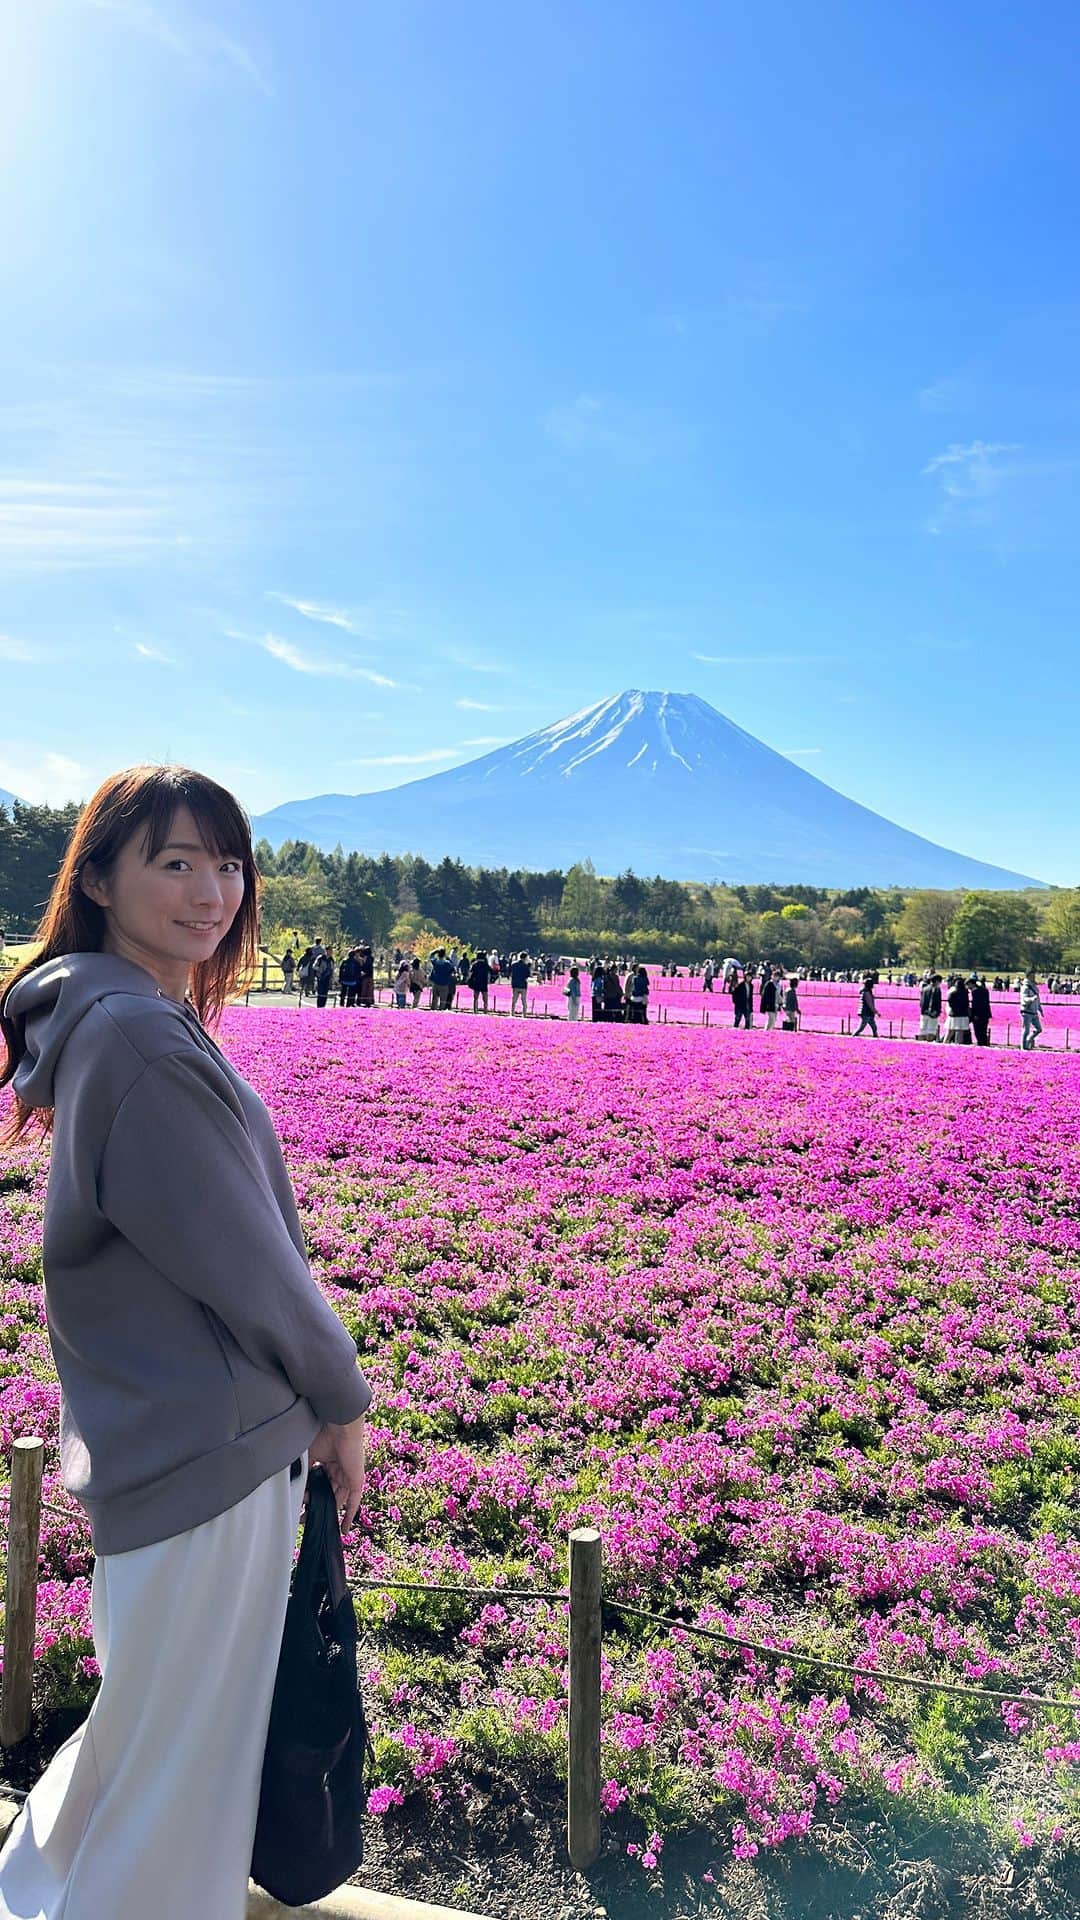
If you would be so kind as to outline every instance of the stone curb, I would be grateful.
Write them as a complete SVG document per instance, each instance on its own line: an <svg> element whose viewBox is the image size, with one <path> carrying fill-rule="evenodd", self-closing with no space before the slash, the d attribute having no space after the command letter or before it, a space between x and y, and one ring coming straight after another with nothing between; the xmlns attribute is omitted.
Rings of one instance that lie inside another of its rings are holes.
<svg viewBox="0 0 1080 1920"><path fill-rule="evenodd" d="M285 1907L259 1889L249 1887L247 1920L340 1920L486 1920L483 1916L461 1910L348 1886L343 1886L317 1903L299 1908Z"/></svg>
<svg viewBox="0 0 1080 1920"><path fill-rule="evenodd" d="M316 1903L298 1908L283 1906L249 1881L247 1920L314 1920L486 1920L485 1916L372 1891L345 1886ZM20 1810L18 1802L0 1796L0 1843L5 1838Z"/></svg>

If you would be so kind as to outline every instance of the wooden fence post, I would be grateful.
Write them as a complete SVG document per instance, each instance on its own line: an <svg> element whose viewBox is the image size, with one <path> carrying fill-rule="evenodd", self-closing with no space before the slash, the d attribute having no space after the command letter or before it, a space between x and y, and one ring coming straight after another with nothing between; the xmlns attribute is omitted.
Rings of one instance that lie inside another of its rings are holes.
<svg viewBox="0 0 1080 1920"><path fill-rule="evenodd" d="M582 1872L594 1863L600 1850L600 1665L601 1641L601 1535L594 1528L577 1528L569 1536L569 1742L567 1843L570 1860Z"/></svg>
<svg viewBox="0 0 1080 1920"><path fill-rule="evenodd" d="M23 1739L29 1731L31 1721L44 1444L42 1438L24 1437L15 1440L12 1447L6 1583L2 1693L0 1697L0 1746L11 1747Z"/></svg>

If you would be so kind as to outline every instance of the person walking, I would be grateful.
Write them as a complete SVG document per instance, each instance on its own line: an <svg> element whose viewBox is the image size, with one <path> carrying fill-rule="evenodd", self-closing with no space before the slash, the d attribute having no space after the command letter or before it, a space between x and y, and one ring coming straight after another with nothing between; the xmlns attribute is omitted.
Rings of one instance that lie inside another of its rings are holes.
<svg viewBox="0 0 1080 1920"><path fill-rule="evenodd" d="M644 965L638 965L627 983L626 1019L628 1023L639 1024L647 1024L648 1015L649 983L647 971Z"/></svg>
<svg viewBox="0 0 1080 1920"><path fill-rule="evenodd" d="M860 1002L860 1020L854 1036L859 1037L868 1026L873 1036L878 1038L877 1021L877 1012L874 991L873 976L867 975L863 979Z"/></svg>
<svg viewBox="0 0 1080 1920"><path fill-rule="evenodd" d="M410 956L402 956L396 968L393 983L396 1009L405 1009L410 986L410 976L413 963Z"/></svg>
<svg viewBox="0 0 1080 1920"><path fill-rule="evenodd" d="M702 991L712 994L713 989L713 983L715 975L715 970L711 959L706 959L702 980Z"/></svg>
<svg viewBox="0 0 1080 1920"><path fill-rule="evenodd" d="M990 992L986 982L973 975L969 984L970 994L970 1018L977 1045L990 1046L990 1027L992 1016L992 1006Z"/></svg>
<svg viewBox="0 0 1080 1920"><path fill-rule="evenodd" d="M770 1031L775 1028L777 1016L777 984L769 971L763 978L759 998L760 1012L765 1016L766 1029Z"/></svg>
<svg viewBox="0 0 1080 1920"><path fill-rule="evenodd" d="M920 993L920 1023L916 1038L921 1040L940 1041L940 1019L942 1007L941 976L933 972L923 983Z"/></svg>
<svg viewBox="0 0 1080 1920"><path fill-rule="evenodd" d="M1036 1040L1043 1028L1042 1003L1034 971L1028 971L1021 984L1019 997L1022 1023L1022 1050L1034 1050Z"/></svg>
<svg viewBox="0 0 1080 1920"><path fill-rule="evenodd" d="M748 1029L750 1025L750 992L749 975L741 974L733 977L730 990L734 1011L734 1025L736 1029L743 1023Z"/></svg>
<svg viewBox="0 0 1080 1920"><path fill-rule="evenodd" d="M312 967L312 978L316 993L316 1003L319 1008L325 1007L329 991L333 983L334 969L333 955L331 950L320 947L316 953Z"/></svg>
<svg viewBox="0 0 1080 1920"><path fill-rule="evenodd" d="M425 966L418 956L414 956L411 963L409 975L409 990L411 998L411 1010L415 1010L419 1007L421 995L426 983Z"/></svg>
<svg viewBox="0 0 1080 1920"><path fill-rule="evenodd" d="M263 1762L297 1534L311 1465L327 1469L345 1534L354 1526L365 1478L365 1416L372 1398L351 1336L314 1281L283 1152L267 1107L212 1035L224 1005L248 973L257 945L257 877L247 817L232 794L205 775L179 766L139 765L104 779L75 824L38 931L38 948L8 983L0 1002L6 1058L0 1079L15 1095L2 1145L33 1125L51 1136L44 1266L49 1341L60 1385L59 1464L64 1489L86 1512L92 1550L91 1623L101 1681L88 1716L63 1743L26 1797L0 1852L0 1916L58 1920L244 1920Z"/></svg>
<svg viewBox="0 0 1080 1920"><path fill-rule="evenodd" d="M312 969L314 957L314 949L309 945L300 957L297 968L297 977L299 988L299 995L301 1003L305 992L310 990L312 983Z"/></svg>
<svg viewBox="0 0 1080 1920"><path fill-rule="evenodd" d="M568 982L563 992L567 1002L567 1020L574 1022L580 1020L581 1010L581 985L580 974L578 966L572 965L569 971Z"/></svg>
<svg viewBox="0 0 1080 1920"><path fill-rule="evenodd" d="M510 1013L512 1018L520 1004L521 1017L527 1017L528 1007L528 986L531 970L527 954L523 951L517 954L510 964L509 977L511 992L511 1000Z"/></svg>
<svg viewBox="0 0 1080 1920"><path fill-rule="evenodd" d="M290 995L293 989L293 981L296 964L296 955L291 947L285 951L280 963L283 975L284 991Z"/></svg>
<svg viewBox="0 0 1080 1920"><path fill-rule="evenodd" d="M360 983L360 964L357 948L351 948L341 962L338 971L339 1007L352 1007L356 1006Z"/></svg>
<svg viewBox="0 0 1080 1920"><path fill-rule="evenodd" d="M946 1043L957 1044L970 1044L970 998L966 984L960 975L950 976L947 997L948 1016L946 1026Z"/></svg>
<svg viewBox="0 0 1080 1920"><path fill-rule="evenodd" d="M480 951L472 962L466 983L473 995L473 1011L475 1015L482 1000L484 1013L489 1012L488 997L490 978L490 969L486 953Z"/></svg>

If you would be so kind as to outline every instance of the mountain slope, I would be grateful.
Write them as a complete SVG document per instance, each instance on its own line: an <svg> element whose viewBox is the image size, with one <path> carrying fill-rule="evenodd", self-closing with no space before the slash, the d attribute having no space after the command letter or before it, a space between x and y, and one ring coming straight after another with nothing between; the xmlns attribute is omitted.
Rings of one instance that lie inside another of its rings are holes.
<svg viewBox="0 0 1080 1920"><path fill-rule="evenodd" d="M950 851L902 828L843 796L748 734L695 695L629 690L459 767L374 794L321 796L284 804L252 820L254 832L277 848L287 838L303 838L329 851L339 842L345 850L459 857L469 864L562 870L589 856L602 874L625 869L677 879L1004 889L1041 883Z"/></svg>

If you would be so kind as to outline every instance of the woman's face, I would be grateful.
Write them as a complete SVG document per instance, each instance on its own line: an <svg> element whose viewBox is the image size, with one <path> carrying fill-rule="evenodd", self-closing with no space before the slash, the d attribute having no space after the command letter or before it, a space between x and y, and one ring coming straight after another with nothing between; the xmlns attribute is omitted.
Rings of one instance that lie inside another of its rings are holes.
<svg viewBox="0 0 1080 1920"><path fill-rule="evenodd" d="M88 891L105 910L111 949L172 970L185 969L209 959L225 936L244 900L245 880L240 850L216 858L203 847L195 821L186 803L177 808L166 843L151 863L145 861L146 826L136 830L122 848L110 875ZM83 880L95 878L91 868Z"/></svg>

